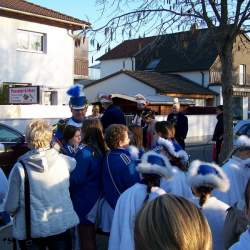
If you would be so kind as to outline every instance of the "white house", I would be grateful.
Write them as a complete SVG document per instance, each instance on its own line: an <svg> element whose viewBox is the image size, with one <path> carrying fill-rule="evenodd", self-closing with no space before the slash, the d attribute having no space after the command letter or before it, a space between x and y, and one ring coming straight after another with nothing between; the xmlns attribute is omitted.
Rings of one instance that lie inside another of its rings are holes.
<svg viewBox="0 0 250 250"><path fill-rule="evenodd" d="M148 37L129 40L123 42L99 58L101 75L102 79L121 70L136 71L157 72L163 74L171 74L178 75L199 85L205 89L209 89L217 93L212 102L211 99L203 99L203 101L199 101L199 105L208 106L222 104L221 69L221 65L217 50L209 30L205 29L198 30L192 28L190 31L168 34L155 37ZM237 37L234 46L233 53L234 85L233 83L234 106L235 115L238 119L247 118L248 105L250 93L250 53L250 39L245 34ZM184 88L176 82L176 88Z"/></svg>
<svg viewBox="0 0 250 250"><path fill-rule="evenodd" d="M26 84L34 86L42 86L42 93L40 99L41 104L46 103L46 98L53 100L53 104L60 104L64 103L65 91L69 86L73 84L74 76L74 58L75 38L72 32L83 30L91 25L87 22L83 21L40 6L29 2L20 0L16 1L8 0L0 0L0 83L7 85L14 86L18 85L19 87Z"/></svg>

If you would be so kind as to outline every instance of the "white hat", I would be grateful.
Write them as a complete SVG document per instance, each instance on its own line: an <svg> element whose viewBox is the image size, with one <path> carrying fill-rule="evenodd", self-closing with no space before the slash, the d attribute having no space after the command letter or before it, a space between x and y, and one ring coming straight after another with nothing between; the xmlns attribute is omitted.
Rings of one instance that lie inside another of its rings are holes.
<svg viewBox="0 0 250 250"><path fill-rule="evenodd" d="M163 147L168 153L174 157L179 158L183 164L187 164L189 160L189 157L187 153L183 149L179 149L179 151L170 140L159 137L159 139L157 141L158 145L163 146Z"/></svg>
<svg viewBox="0 0 250 250"><path fill-rule="evenodd" d="M236 149L244 147L249 147L250 149L250 138L245 135L241 135L236 141L235 143Z"/></svg>
<svg viewBox="0 0 250 250"><path fill-rule="evenodd" d="M213 163L209 163L196 160L191 163L191 164L189 169L187 178L188 184L192 187L206 186L218 189L223 192L225 192L229 189L230 183L228 178L221 167Z"/></svg>
<svg viewBox="0 0 250 250"><path fill-rule="evenodd" d="M99 94L98 96L98 100L102 103L112 103L113 101L112 102L112 97L111 93L110 95L102 93L103 94Z"/></svg>
<svg viewBox="0 0 250 250"><path fill-rule="evenodd" d="M141 104L146 105L147 101L145 97L141 94L138 94L134 96L137 102L137 103Z"/></svg>
<svg viewBox="0 0 250 250"><path fill-rule="evenodd" d="M149 151L146 153L142 155L141 161L137 166L137 171L143 174L155 174L165 178L168 179L172 177L174 173L173 174L173 169L169 161L165 156L158 154L153 151Z"/></svg>

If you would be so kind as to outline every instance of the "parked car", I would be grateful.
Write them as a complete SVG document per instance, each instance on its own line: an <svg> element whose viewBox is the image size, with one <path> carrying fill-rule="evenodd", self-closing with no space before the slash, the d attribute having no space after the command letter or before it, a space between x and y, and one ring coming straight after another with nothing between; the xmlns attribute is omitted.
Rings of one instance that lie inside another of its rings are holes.
<svg viewBox="0 0 250 250"><path fill-rule="evenodd" d="M20 156L29 150L25 141L25 137L22 133L15 129L11 127L4 124L0 123L0 165L7 176L8 176L12 167L18 158Z"/></svg>
<svg viewBox="0 0 250 250"><path fill-rule="evenodd" d="M234 128L234 144L235 146L235 142L239 136L244 135L248 136L250 139L250 120L241 120L239 121L238 121Z"/></svg>

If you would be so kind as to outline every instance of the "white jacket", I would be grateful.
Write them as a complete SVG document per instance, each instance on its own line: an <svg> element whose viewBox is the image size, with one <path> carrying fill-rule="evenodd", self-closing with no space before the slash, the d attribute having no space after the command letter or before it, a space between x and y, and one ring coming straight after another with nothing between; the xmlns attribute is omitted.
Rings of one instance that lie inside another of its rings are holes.
<svg viewBox="0 0 250 250"><path fill-rule="evenodd" d="M19 160L22 160L25 164L28 173L30 185L31 225L31 234L32 238L43 237L59 234L78 224L79 220L73 208L69 192L69 180L70 172L74 170L76 163L75 159L58 153L54 148L48 149L32 150L21 156ZM5 210L14 216L13 227L13 236L20 241L26 238L24 201L24 171L22 165L18 162L17 162L11 172L9 180L9 189L5 205Z"/></svg>

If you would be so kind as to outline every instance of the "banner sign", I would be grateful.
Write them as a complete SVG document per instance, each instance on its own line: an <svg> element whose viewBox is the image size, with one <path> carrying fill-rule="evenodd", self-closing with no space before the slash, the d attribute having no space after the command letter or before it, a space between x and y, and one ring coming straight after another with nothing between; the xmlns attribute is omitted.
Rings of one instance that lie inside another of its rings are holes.
<svg viewBox="0 0 250 250"><path fill-rule="evenodd" d="M10 87L9 90L9 104L38 104L39 102L39 86L28 86L26 87Z"/></svg>

